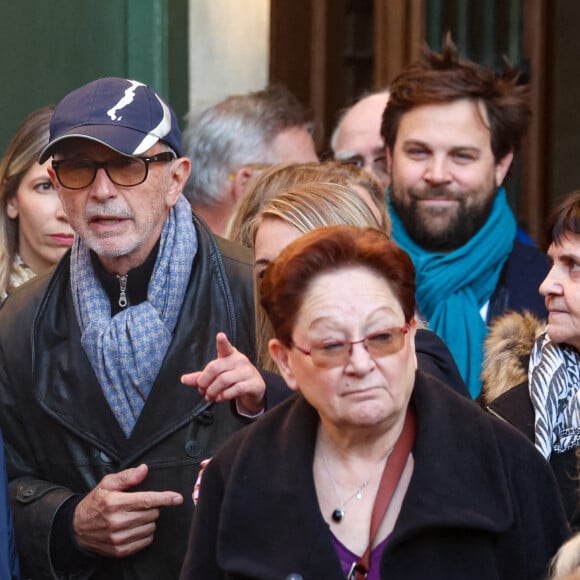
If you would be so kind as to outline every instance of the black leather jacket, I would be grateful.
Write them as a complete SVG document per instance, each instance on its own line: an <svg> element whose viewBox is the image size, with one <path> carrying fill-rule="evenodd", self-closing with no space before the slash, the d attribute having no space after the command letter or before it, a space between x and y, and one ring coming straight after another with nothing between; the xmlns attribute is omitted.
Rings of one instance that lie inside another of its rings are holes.
<svg viewBox="0 0 580 580"><path fill-rule="evenodd" d="M217 242L206 226L195 219L199 244L185 301L166 358L131 437L127 441L111 411L82 348L70 292L68 254L50 277L38 278L16 290L0 312L0 426L5 437L7 467L23 576L35 578L113 578L168 579L177 577L185 551L193 509L191 494L202 458L213 456L228 436L246 423L229 403L219 404L195 419L192 412L202 399L196 390L180 384L180 374L200 369L215 356L215 333L223 330L237 348L255 360L251 259L245 249L224 240ZM67 571L54 570L49 548L57 511L71 496L87 493L106 475L144 463L149 465L149 474L140 489L178 491L185 497L183 506L161 509L153 544L136 555L123 559L87 557Z"/></svg>

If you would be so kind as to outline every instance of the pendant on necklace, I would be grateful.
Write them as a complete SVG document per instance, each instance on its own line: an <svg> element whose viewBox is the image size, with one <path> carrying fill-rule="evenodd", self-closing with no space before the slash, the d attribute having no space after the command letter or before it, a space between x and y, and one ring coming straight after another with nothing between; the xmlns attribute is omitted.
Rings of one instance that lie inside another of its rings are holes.
<svg viewBox="0 0 580 580"><path fill-rule="evenodd" d="M340 507L334 510L332 514L332 520L338 523L342 520L345 514L344 510Z"/></svg>
<svg viewBox="0 0 580 580"><path fill-rule="evenodd" d="M362 499L362 487L358 489L355 496L357 500L357 501L361 501Z"/></svg>

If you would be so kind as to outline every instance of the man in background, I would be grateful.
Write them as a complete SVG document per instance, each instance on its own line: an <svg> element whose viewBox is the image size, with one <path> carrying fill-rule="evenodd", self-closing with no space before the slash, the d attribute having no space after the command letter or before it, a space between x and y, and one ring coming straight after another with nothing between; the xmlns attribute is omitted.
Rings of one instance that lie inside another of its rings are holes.
<svg viewBox="0 0 580 580"><path fill-rule="evenodd" d="M273 86L263 90L241 95L233 95L199 113L189 113L184 134L185 154L192 162L192 170L183 192L191 204L195 212L204 219L214 233L223 234L235 204L242 197L246 183L255 172L271 164L285 162L305 162L318 161L313 135L314 131L314 122L310 114L288 90L280 86Z"/></svg>
<svg viewBox="0 0 580 580"><path fill-rule="evenodd" d="M389 185L389 178L387 170L384 142L380 132L382 118L389 96L389 91L385 90L365 96L343 112L332 135L330 143L334 158L338 161L346 163L351 163L370 172L385 189Z"/></svg>
<svg viewBox="0 0 580 580"><path fill-rule="evenodd" d="M420 60L399 75L390 87L390 96L383 118L381 133L387 148L387 160L391 183L389 207L393 223L393 238L412 256L417 272L417 304L431 328L441 336L452 352L473 398L477 397L481 388L480 377L483 340L487 332L487 323L507 309L532 311L542 318L547 313L537 289L549 270L545 254L516 240L516 220L509 206L503 183L530 120L526 86L518 84L518 75L510 67L499 77L487 68L458 57L456 47L448 35L440 54L425 49Z"/></svg>

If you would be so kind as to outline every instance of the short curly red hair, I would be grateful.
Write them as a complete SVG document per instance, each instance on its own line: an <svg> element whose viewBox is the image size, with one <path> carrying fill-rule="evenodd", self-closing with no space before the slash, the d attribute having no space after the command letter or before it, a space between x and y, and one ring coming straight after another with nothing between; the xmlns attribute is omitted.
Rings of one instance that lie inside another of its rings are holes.
<svg viewBox="0 0 580 580"><path fill-rule="evenodd" d="M320 274L354 266L367 268L383 277L400 303L407 323L412 321L415 311L415 270L409 255L382 232L373 228L363 228L346 225L318 227L301 237L285 248L266 270L260 286L260 302L269 317L276 337L284 344L290 348L297 315L313 280Z"/></svg>

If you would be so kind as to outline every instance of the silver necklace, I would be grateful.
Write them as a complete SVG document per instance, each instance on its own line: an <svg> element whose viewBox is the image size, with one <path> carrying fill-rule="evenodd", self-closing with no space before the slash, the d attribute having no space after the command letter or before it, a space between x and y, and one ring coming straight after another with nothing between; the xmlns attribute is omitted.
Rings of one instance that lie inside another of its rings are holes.
<svg viewBox="0 0 580 580"><path fill-rule="evenodd" d="M332 520L337 523L341 522L345 515L345 506L355 498L359 501L362 499L362 492L372 479L372 475L363 480L353 493L345 500L338 505L333 511L331 515ZM321 447L321 453L326 470L334 490L336 496L340 502L340 497L337 485L331 473L325 454ZM384 459L388 459L389 456L392 450L389 450Z"/></svg>

